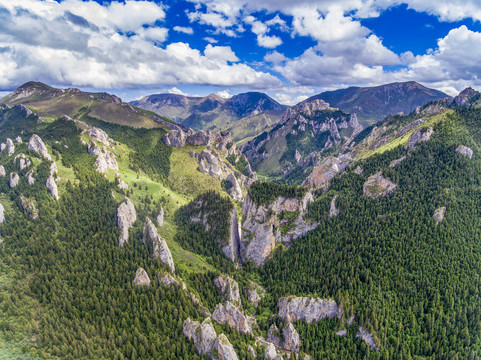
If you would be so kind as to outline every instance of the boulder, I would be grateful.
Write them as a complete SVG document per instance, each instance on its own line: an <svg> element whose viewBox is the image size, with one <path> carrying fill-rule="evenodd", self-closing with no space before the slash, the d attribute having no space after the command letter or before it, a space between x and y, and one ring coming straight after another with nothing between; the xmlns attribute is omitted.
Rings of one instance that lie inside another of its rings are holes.
<svg viewBox="0 0 481 360"><path fill-rule="evenodd" d="M282 347L286 350L294 352L299 352L301 344L301 340L299 335L297 331L292 324L293 323L288 323L284 328L282 333L283 333L284 342Z"/></svg>
<svg viewBox="0 0 481 360"><path fill-rule="evenodd" d="M332 199L331 201L329 215L330 218L335 217L337 217L339 214L339 210L336 206L336 201L338 197L337 193Z"/></svg>
<svg viewBox="0 0 481 360"><path fill-rule="evenodd" d="M0 224L2 224L3 223L5 219L4 212L4 208L2 204L0 204Z"/></svg>
<svg viewBox="0 0 481 360"><path fill-rule="evenodd" d="M133 204L129 198L125 197L124 202L121 203L117 211L117 215L118 225L120 229L119 244L122 248L128 240L129 232L129 228L134 224L137 219L135 208Z"/></svg>
<svg viewBox="0 0 481 360"><path fill-rule="evenodd" d="M13 155L15 151L15 147L13 141L9 138L7 138L6 141L6 145L7 155L9 156Z"/></svg>
<svg viewBox="0 0 481 360"><path fill-rule="evenodd" d="M222 296L223 301L229 301L238 306L242 305L240 297L239 286L237 282L228 276L221 275L214 280L214 286L220 289Z"/></svg>
<svg viewBox="0 0 481 360"><path fill-rule="evenodd" d="M461 145L457 147L456 152L461 155L468 157L470 159L472 158L473 154L473 150L467 146Z"/></svg>
<svg viewBox="0 0 481 360"><path fill-rule="evenodd" d="M387 179L383 177L381 171L369 177L366 181L363 186L363 195L373 198L376 198L381 196L385 196L391 193L395 190L397 185Z"/></svg>
<svg viewBox="0 0 481 360"><path fill-rule="evenodd" d="M225 305L223 304L218 304L212 316L213 320L221 324L225 324L243 334L252 333L252 329L246 316L231 302L227 301Z"/></svg>
<svg viewBox="0 0 481 360"><path fill-rule="evenodd" d="M226 181L228 185L227 193L235 200L240 201L244 200L243 199L243 197L242 190L235 176L231 173L227 176Z"/></svg>
<svg viewBox="0 0 481 360"><path fill-rule="evenodd" d="M144 269L143 268L139 268L136 272L134 280L132 281L132 285L133 287L142 286L150 286L150 280L148 275Z"/></svg>
<svg viewBox="0 0 481 360"><path fill-rule="evenodd" d="M19 136L18 135L15 139L16 142L20 144L22 143L22 138Z"/></svg>
<svg viewBox="0 0 481 360"><path fill-rule="evenodd" d="M6 172L4 166L2 166L4 165L0 166L0 177L2 177L6 176Z"/></svg>
<svg viewBox="0 0 481 360"><path fill-rule="evenodd" d="M9 184L10 188L13 188L17 186L19 182L19 175L16 173L10 173L10 179Z"/></svg>
<svg viewBox="0 0 481 360"><path fill-rule="evenodd" d="M220 334L215 341L213 347L217 355L217 359L222 360L238 360L237 354L236 353L232 345L224 334Z"/></svg>
<svg viewBox="0 0 481 360"><path fill-rule="evenodd" d="M326 299L302 297L287 297L285 298L281 298L278 303L279 312L278 314L280 318L289 322L294 322L304 320L309 324L315 321L317 322L327 317L332 318L336 317L340 319L343 312L342 307L337 305L335 301L330 299Z"/></svg>
<svg viewBox="0 0 481 360"><path fill-rule="evenodd" d="M151 220L147 217L144 225L142 242L145 244L149 241L152 243L153 251L153 257L159 260L166 265L169 270L173 273L175 272L175 268L173 259L171 253L165 240L158 235L157 230Z"/></svg>
<svg viewBox="0 0 481 360"><path fill-rule="evenodd" d="M29 140L28 149L36 152L46 159L51 161L51 157L47 150L47 148L40 137L38 135L34 134Z"/></svg>
<svg viewBox="0 0 481 360"><path fill-rule="evenodd" d="M163 226L164 222L164 211L163 207L161 207L158 215L157 216L156 220L158 225L161 226Z"/></svg>
<svg viewBox="0 0 481 360"><path fill-rule="evenodd" d="M22 209L30 216L30 218L34 220L38 218L38 211L34 202L32 199L25 198L23 195L20 195L20 201Z"/></svg>
<svg viewBox="0 0 481 360"><path fill-rule="evenodd" d="M413 148L417 143L422 142L429 141L431 136L433 133L433 128L429 127L421 127L417 129L410 135L408 142L409 143L405 146L408 148Z"/></svg>
<svg viewBox="0 0 481 360"><path fill-rule="evenodd" d="M46 184L46 186L52 196L55 200L59 200L59 198L57 186L54 178L53 178L51 174L47 179Z"/></svg>
<svg viewBox="0 0 481 360"><path fill-rule="evenodd" d="M442 207L436 209L433 215L434 220L436 221L436 225L437 225L444 220L445 215L446 207Z"/></svg>
<svg viewBox="0 0 481 360"><path fill-rule="evenodd" d="M35 182L35 178L33 176L33 170L31 170L26 174L27 177L27 181L29 185L33 185Z"/></svg>

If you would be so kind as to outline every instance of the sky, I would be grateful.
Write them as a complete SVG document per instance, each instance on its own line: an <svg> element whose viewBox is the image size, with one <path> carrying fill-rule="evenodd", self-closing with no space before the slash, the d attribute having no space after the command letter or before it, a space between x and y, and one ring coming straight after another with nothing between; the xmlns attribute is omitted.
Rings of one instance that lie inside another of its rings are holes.
<svg viewBox="0 0 481 360"><path fill-rule="evenodd" d="M10 91L29 80L40 81L58 87L76 87L90 91L105 91L119 95L126 101L150 94L166 92L198 96L216 93L224 97L247 91L265 92L279 102L291 105L323 91L354 86L371 86L400 81L416 81L454 96L467 86L481 89L481 0L170 0L140 1L48 0L0 0L0 94Z"/></svg>

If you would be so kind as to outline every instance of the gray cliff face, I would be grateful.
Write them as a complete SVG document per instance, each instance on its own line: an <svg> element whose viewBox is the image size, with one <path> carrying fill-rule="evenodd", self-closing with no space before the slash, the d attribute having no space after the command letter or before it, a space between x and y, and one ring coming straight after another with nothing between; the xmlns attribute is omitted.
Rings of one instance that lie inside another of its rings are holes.
<svg viewBox="0 0 481 360"><path fill-rule="evenodd" d="M274 345L275 344L269 343L265 349L264 358L268 360L276 360L278 359L277 355L277 351Z"/></svg>
<svg viewBox="0 0 481 360"><path fill-rule="evenodd" d="M265 289L261 286L252 282L251 281L248 285L247 290L247 298L249 302L253 303L256 308L258 304L264 297L265 295Z"/></svg>
<svg viewBox="0 0 481 360"><path fill-rule="evenodd" d="M6 147L8 157L13 155L15 151L15 147L13 141L9 138L7 138L6 141Z"/></svg>
<svg viewBox="0 0 481 360"><path fill-rule="evenodd" d="M429 127L421 127L417 129L410 135L407 146L407 148L413 148L417 143L429 141L433 132L433 128Z"/></svg>
<svg viewBox="0 0 481 360"><path fill-rule="evenodd" d="M5 222L4 208L2 204L0 204L0 224L3 224L4 220Z"/></svg>
<svg viewBox="0 0 481 360"><path fill-rule="evenodd" d="M163 226L164 222L164 211L163 207L161 207L158 215L157 216L156 220L158 225L161 226Z"/></svg>
<svg viewBox="0 0 481 360"><path fill-rule="evenodd" d="M237 263L239 259L240 234L240 228L237 216L237 212L235 208L233 208L230 215L230 235L227 244L222 249L223 252L232 262Z"/></svg>
<svg viewBox="0 0 481 360"><path fill-rule="evenodd" d="M20 195L21 206L25 212L29 215L32 220L34 220L38 218L38 211L36 207L35 202L31 199L26 198L22 195Z"/></svg>
<svg viewBox="0 0 481 360"><path fill-rule="evenodd" d="M381 171L369 177L366 181L363 186L363 195L368 196L366 197L376 198L381 196L385 196L391 193L396 189L397 185L382 176Z"/></svg>
<svg viewBox="0 0 481 360"><path fill-rule="evenodd" d="M10 173L10 175L9 184L10 188L14 188L18 185L19 181L19 175L16 173Z"/></svg>
<svg viewBox="0 0 481 360"><path fill-rule="evenodd" d="M234 174L230 173L227 177L226 180L230 185L228 191L228 193L234 200L241 201L243 200L243 197L242 190Z"/></svg>
<svg viewBox="0 0 481 360"><path fill-rule="evenodd" d="M359 330L357 334L356 335L357 338L361 338L370 348L371 352L373 350L378 350L378 347L374 340L373 336L374 335L369 333L362 328L364 327L359 327Z"/></svg>
<svg viewBox="0 0 481 360"><path fill-rule="evenodd" d="M289 323L284 327L283 332L283 336L284 340L283 347L286 350L295 352L299 352L301 344L301 340L299 335L297 331L292 324L293 323Z"/></svg>
<svg viewBox="0 0 481 360"><path fill-rule="evenodd" d="M147 273L146 272L143 268L139 268L136 272L134 280L132 282L132 286L134 287L141 286L145 286L149 287L150 285L150 278L149 278Z"/></svg>
<svg viewBox="0 0 481 360"><path fill-rule="evenodd" d="M250 320L241 312L239 308L232 303L228 301L224 304L218 304L212 316L213 320L221 324L225 324L243 334L253 333L250 324Z"/></svg>
<svg viewBox="0 0 481 360"><path fill-rule="evenodd" d="M267 335L267 341L273 344L277 347L281 348L282 347L282 343L281 336L280 332L278 328L275 324L272 324L269 329Z"/></svg>
<svg viewBox="0 0 481 360"><path fill-rule="evenodd" d="M3 165L1 166L0 167L0 177L2 177L6 176L6 171Z"/></svg>
<svg viewBox="0 0 481 360"><path fill-rule="evenodd" d="M33 170L31 170L26 174L27 178L27 181L29 185L33 185L35 182L34 174Z"/></svg>
<svg viewBox="0 0 481 360"><path fill-rule="evenodd" d="M36 152L46 159L50 161L51 157L47 150L47 149L41 138L38 135L34 134L30 139L28 145L28 149Z"/></svg>
<svg viewBox="0 0 481 360"><path fill-rule="evenodd" d="M456 152L461 155L468 157L470 159L472 158L473 154L473 150L467 146L461 145L457 147Z"/></svg>
<svg viewBox="0 0 481 360"><path fill-rule="evenodd" d="M134 224L137 219L135 208L133 204L129 198L125 197L124 202L121 203L117 211L117 215L118 225L120 229L119 244L122 248L127 241L128 243L129 232L129 228Z"/></svg>
<svg viewBox="0 0 481 360"><path fill-rule="evenodd" d="M446 209L446 207L442 207L436 209L433 215L434 220L436 221L436 225L437 225L444 220Z"/></svg>
<svg viewBox="0 0 481 360"><path fill-rule="evenodd" d="M338 197L337 193L332 199L331 201L329 215L330 218L335 217L337 217L339 214L339 210L336 206L336 201Z"/></svg>
<svg viewBox="0 0 481 360"><path fill-rule="evenodd" d="M106 171L110 169L114 170L118 170L118 166L115 155L104 146L103 146L101 150L93 140L90 140L88 147L88 152L92 155L97 157L95 162L96 170L101 173L105 173Z"/></svg>
<svg viewBox="0 0 481 360"><path fill-rule="evenodd" d="M305 320L309 324L315 321L317 322L327 317L332 318L336 317L340 319L343 312L342 307L337 305L335 301L330 299L326 299L302 297L288 297L286 298L281 298L278 303L279 312L278 316L282 319L288 322L293 322L301 320Z"/></svg>
<svg viewBox="0 0 481 360"><path fill-rule="evenodd" d="M214 360L239 360L236 353L228 339L224 334L217 335L210 318L208 316L201 325L198 321L193 321L189 318L183 322L183 333L189 340L193 342L200 355L207 356Z"/></svg>
<svg viewBox="0 0 481 360"><path fill-rule="evenodd" d="M316 223L311 223L304 220L308 204L314 200L312 195L309 191L303 199L278 197L276 200L268 205L257 205L247 196L244 202L243 209L243 216L244 222L242 226L243 230L240 246L241 257L242 261L253 261L258 266L262 266L271 253L277 243L281 243L288 246L294 240L318 226ZM285 220L279 221L279 215L284 212L298 212L298 216L294 223L284 224ZM281 232L280 227L288 224L289 228L285 233Z"/></svg>
<svg viewBox="0 0 481 360"><path fill-rule="evenodd" d="M158 235L157 230L152 222L148 217L146 220L143 231L143 241L145 245L149 240L152 244L153 248L153 257L159 259L167 266L169 270L173 273L175 272L175 268L172 256L167 244L165 240Z"/></svg>
<svg viewBox="0 0 481 360"><path fill-rule="evenodd" d="M47 179L46 184L46 186L52 196L55 200L59 200L59 196L58 192L57 185L54 178L53 178L51 174Z"/></svg>
<svg viewBox="0 0 481 360"><path fill-rule="evenodd" d="M221 275L214 280L215 287L218 287L222 295L223 302L231 301L230 302L238 306L241 306L241 301L240 297L239 286L237 282L228 276Z"/></svg>
<svg viewBox="0 0 481 360"><path fill-rule="evenodd" d="M232 141L230 133L214 132L207 130L202 130L197 133L191 129L188 129L187 132L179 129L177 130L172 130L166 135L163 138L164 143L169 146L182 147L186 145L199 146L213 146L215 145L218 149L225 150L228 143Z"/></svg>
<svg viewBox="0 0 481 360"><path fill-rule="evenodd" d="M333 157L326 158L314 167L311 173L306 179L303 183L303 186L316 188L323 187L327 188L331 179L350 165L352 158L348 155L342 155L334 159Z"/></svg>

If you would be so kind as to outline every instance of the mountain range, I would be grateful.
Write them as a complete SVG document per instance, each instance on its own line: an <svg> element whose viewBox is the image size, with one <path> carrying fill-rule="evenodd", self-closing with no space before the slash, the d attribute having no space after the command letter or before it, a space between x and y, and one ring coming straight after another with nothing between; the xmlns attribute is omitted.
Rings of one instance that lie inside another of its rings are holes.
<svg viewBox="0 0 481 360"><path fill-rule="evenodd" d="M393 114L364 127L355 115L319 99L311 99L286 109L276 124L239 147L228 131L196 130L128 104L109 94L56 89L37 83L27 83L0 100L0 358L45 359L213 359L217 360L260 359L475 359L481 357L481 290L478 279L481 254L481 94L470 87L455 97L426 102L407 114ZM246 114L248 100L238 102L238 117Z"/></svg>

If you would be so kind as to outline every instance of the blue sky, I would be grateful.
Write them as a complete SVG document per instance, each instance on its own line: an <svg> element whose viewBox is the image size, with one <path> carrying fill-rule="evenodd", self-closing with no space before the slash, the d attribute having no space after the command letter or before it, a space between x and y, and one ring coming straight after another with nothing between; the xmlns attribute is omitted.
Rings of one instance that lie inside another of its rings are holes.
<svg viewBox="0 0 481 360"><path fill-rule="evenodd" d="M481 2L477 0L405 0L176 0L162 1L0 0L0 90L9 91L31 79L62 87L77 87L87 90L100 90L115 93L127 101L150 93L169 92L193 95L219 94L225 97L244 91L263 91L284 104L293 104L318 92L351 86L369 86L398 81L417 81L427 86L442 90L452 95L468 86L481 88Z"/></svg>

